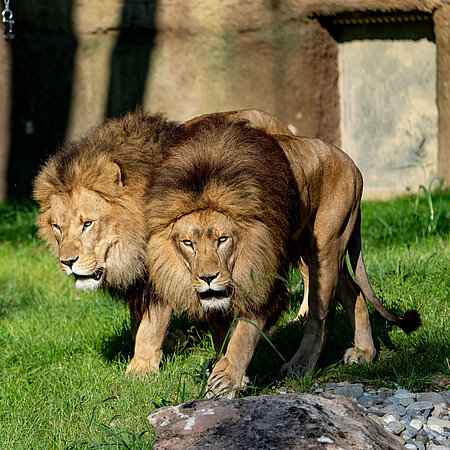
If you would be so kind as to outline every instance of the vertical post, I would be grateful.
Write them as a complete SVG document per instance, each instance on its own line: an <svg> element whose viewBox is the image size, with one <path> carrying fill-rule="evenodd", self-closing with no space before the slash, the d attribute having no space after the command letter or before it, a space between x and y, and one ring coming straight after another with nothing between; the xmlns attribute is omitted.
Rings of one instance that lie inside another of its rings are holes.
<svg viewBox="0 0 450 450"><path fill-rule="evenodd" d="M433 15L436 45L437 49L437 103L439 115L438 122L439 127L438 136L438 150L437 173L438 177L444 180L444 186L450 186L450 5L445 5L437 9Z"/></svg>
<svg viewBox="0 0 450 450"><path fill-rule="evenodd" d="M2 38L0 40L0 202L5 201L7 194L7 172L10 149L11 134L10 133L11 104L12 72L12 52L11 45Z"/></svg>

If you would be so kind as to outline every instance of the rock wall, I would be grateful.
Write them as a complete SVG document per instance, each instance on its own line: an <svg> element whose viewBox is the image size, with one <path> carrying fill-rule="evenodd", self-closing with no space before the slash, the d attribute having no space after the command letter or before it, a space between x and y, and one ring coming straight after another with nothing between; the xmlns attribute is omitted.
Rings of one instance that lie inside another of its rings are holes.
<svg viewBox="0 0 450 450"><path fill-rule="evenodd" d="M438 138L439 144L437 171L440 178L446 180L446 185L450 186L450 5L446 5L438 9L434 14L435 32L436 36L437 54L437 104L439 112L438 124L439 128Z"/></svg>

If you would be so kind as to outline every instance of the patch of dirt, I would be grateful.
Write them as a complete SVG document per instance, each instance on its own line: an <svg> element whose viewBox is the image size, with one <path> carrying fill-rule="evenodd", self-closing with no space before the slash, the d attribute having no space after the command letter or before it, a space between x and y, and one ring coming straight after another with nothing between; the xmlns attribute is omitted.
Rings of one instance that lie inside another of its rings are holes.
<svg viewBox="0 0 450 450"><path fill-rule="evenodd" d="M440 391L445 390L450 390L450 376L431 376L429 379L430 387L432 391L436 390Z"/></svg>

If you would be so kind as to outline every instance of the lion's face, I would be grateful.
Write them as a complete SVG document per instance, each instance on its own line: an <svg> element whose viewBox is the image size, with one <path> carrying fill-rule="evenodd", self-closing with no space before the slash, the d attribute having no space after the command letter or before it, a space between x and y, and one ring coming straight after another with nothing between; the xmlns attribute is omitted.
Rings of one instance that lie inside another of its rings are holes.
<svg viewBox="0 0 450 450"><path fill-rule="evenodd" d="M189 270L191 283L199 298L204 310L221 309L227 309L230 304L230 300L233 290L232 274L234 263L236 259L239 236L237 231L230 220L223 214L213 211L200 211L184 216L175 222L172 232L172 242L183 261Z"/></svg>
<svg viewBox="0 0 450 450"><path fill-rule="evenodd" d="M116 244L118 239L112 229L111 205L95 192L82 188L69 195L54 195L50 201L50 210L47 217L47 227L51 227L51 231L56 245L58 258L61 270L67 275L74 275L77 288L87 290L95 289L101 285L108 272L108 251Z"/></svg>
<svg viewBox="0 0 450 450"><path fill-rule="evenodd" d="M104 284L121 288L125 288L142 275L144 268L143 264L145 245L144 221L138 209L134 207L132 215L122 204L107 199L93 191L80 186L69 193L55 193L49 197L47 210L38 217L39 234L56 252L62 272L69 276L74 274L77 289L92 290Z"/></svg>

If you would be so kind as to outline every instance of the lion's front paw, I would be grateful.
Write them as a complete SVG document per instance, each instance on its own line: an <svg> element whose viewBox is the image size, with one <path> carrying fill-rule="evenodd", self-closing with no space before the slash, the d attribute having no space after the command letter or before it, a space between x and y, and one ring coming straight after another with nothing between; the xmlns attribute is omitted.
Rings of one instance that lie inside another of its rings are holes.
<svg viewBox="0 0 450 450"><path fill-rule="evenodd" d="M149 359L145 359L133 357L129 364L128 365L126 372L126 376L128 377L132 377L140 375L145 375L151 372L150 365L150 361Z"/></svg>
<svg viewBox="0 0 450 450"><path fill-rule="evenodd" d="M249 385L250 381L248 377L244 375L240 384L238 385L234 384L230 379L226 373L221 371L217 371L212 373L207 383L207 389L205 397L208 398L220 397L224 397L232 399L236 397L239 392L241 388L244 388Z"/></svg>
<svg viewBox="0 0 450 450"><path fill-rule="evenodd" d="M223 397L229 398L231 399L236 397L237 391L238 388L232 384L231 380L228 377L224 372L219 371L215 373L213 372L208 380L207 385L206 398Z"/></svg>
<svg viewBox="0 0 450 450"><path fill-rule="evenodd" d="M364 351L354 347L346 350L344 357L344 364L352 365L353 364L360 364L366 362L372 362L375 356L375 351Z"/></svg>

